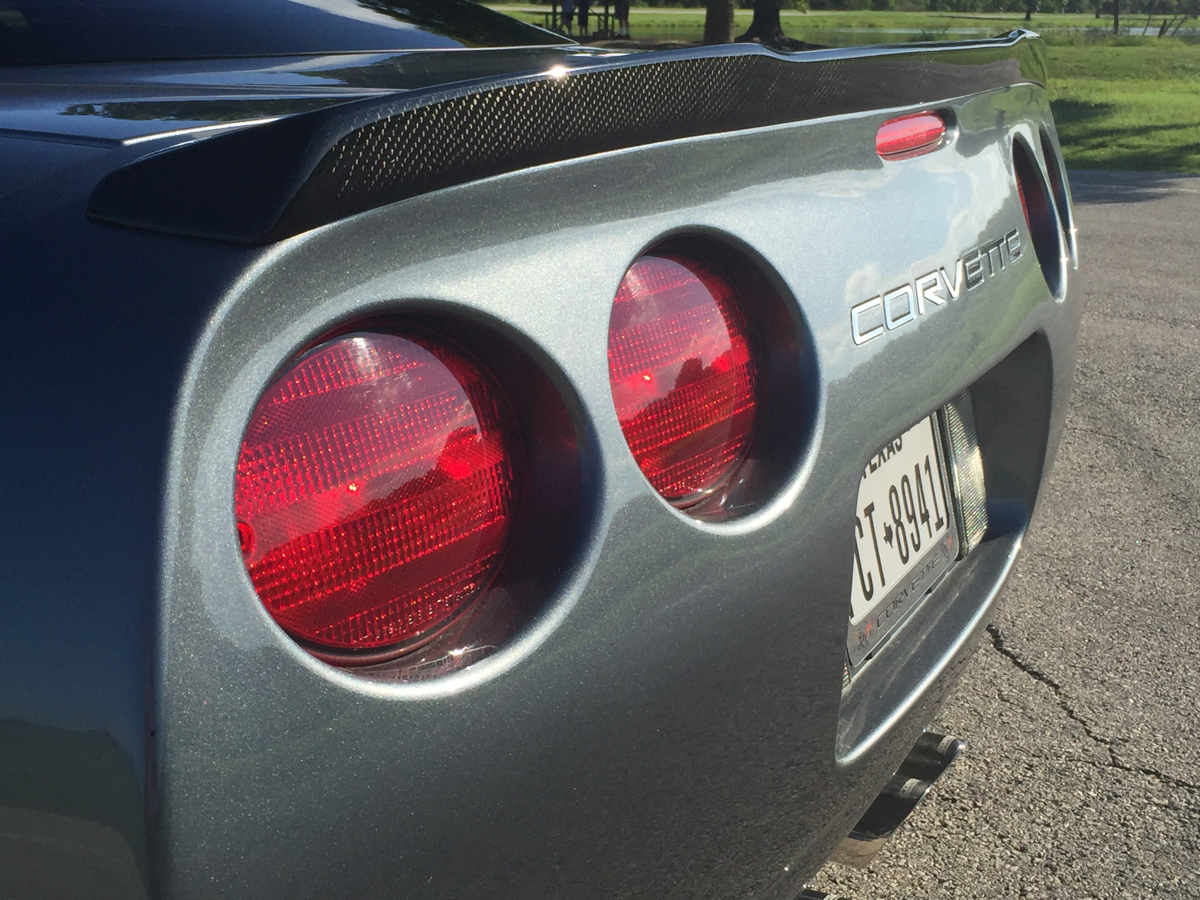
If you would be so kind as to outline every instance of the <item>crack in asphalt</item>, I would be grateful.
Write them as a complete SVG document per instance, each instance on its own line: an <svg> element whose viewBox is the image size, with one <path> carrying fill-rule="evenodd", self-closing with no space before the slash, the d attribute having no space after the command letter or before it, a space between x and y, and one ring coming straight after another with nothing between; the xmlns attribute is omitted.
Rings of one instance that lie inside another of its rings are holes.
<svg viewBox="0 0 1200 900"><path fill-rule="evenodd" d="M1053 678L1022 659L1008 647L1001 631L995 624L989 624L986 629L991 638L993 648L1008 659L1020 670L1035 680L1050 688L1059 706L1070 720L1078 724L1089 739L1107 750L1109 757L1108 767L1153 778L1164 784L1195 793L1200 793L1200 785L1168 774L1151 767L1133 765L1122 761L1117 753L1120 739L1106 737L1096 732L1091 723L1079 715L1068 699L1061 685Z"/></svg>

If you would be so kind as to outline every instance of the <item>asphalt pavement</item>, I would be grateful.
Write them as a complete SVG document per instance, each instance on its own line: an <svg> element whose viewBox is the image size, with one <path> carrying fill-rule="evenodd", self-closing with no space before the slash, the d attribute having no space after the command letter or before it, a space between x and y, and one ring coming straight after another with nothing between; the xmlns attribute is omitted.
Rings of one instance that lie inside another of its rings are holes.
<svg viewBox="0 0 1200 900"><path fill-rule="evenodd" d="M1075 391L1053 474L1044 492L1021 560L983 644L935 728L967 739L971 746L865 872L829 863L811 887L854 900L878 898L1200 898L1200 377L1200 176L1073 171L1070 175L1079 230L1080 278L1085 299Z"/></svg>

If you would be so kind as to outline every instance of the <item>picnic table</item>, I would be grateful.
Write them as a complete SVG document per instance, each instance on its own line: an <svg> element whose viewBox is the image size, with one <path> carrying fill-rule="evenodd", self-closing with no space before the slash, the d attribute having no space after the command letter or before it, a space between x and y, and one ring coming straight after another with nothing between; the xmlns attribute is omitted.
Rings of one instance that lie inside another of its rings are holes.
<svg viewBox="0 0 1200 900"><path fill-rule="evenodd" d="M606 0L603 4L603 12L599 12L599 4L594 5L595 12L589 12L589 19L595 17L596 25L588 36L603 38L613 38L615 34L611 27L611 0ZM565 28L561 15L561 8L559 0L551 0L551 10L544 14L545 27L556 32L565 33Z"/></svg>

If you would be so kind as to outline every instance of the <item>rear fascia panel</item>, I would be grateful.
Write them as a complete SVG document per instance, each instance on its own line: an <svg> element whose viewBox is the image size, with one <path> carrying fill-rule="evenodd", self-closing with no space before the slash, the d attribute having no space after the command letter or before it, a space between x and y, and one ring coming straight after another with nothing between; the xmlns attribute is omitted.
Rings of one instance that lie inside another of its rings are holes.
<svg viewBox="0 0 1200 900"><path fill-rule="evenodd" d="M945 104L957 126L950 146L918 159L884 164L874 152L875 130L903 108L652 145L518 172L406 200L275 244L223 296L194 352L175 414L165 515L156 673L159 851L164 897L595 897L750 896L790 900L890 776L950 686L1019 548L1036 491L892 640L843 699L842 684L856 491L862 468L876 449L987 373L1030 339L1044 348L1050 379L1045 443L1032 452L1044 464L1060 430L1080 308L1071 273L1064 302L1052 299L1031 251L966 296L860 347L852 340L849 308L1017 229L1029 241L1012 180L1011 140L1020 132L1033 148L1050 108L1040 86L1020 85ZM261 609L242 564L233 526L233 474L243 429L263 389L292 354L345 321L429 306L500 326L556 368L586 437L580 449L596 512L541 617L502 651L452 676L418 685L384 685L331 668L298 651ZM818 383L814 438L780 495L752 516L719 526L692 521L656 498L628 452L612 407L605 352L610 304L627 266L661 235L699 231L751 248L776 272L814 349ZM870 672L895 675L867 691Z"/></svg>

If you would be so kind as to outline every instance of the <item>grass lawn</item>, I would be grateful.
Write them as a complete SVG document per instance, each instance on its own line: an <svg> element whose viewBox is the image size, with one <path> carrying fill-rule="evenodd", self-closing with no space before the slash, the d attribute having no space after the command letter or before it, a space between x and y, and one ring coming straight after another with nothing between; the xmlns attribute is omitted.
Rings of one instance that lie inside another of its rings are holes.
<svg viewBox="0 0 1200 900"><path fill-rule="evenodd" d="M1071 167L1200 173L1200 46L1152 39L1140 45L1050 46L1051 100L1067 163Z"/></svg>
<svg viewBox="0 0 1200 900"><path fill-rule="evenodd" d="M1047 38L1051 76L1050 93L1068 167L1200 173L1200 44L1168 39L1106 36L1112 19L1096 19L1090 14L1066 15L1035 15L1031 27ZM802 13L784 10L781 19L787 36L813 43L839 45L982 37L1026 26L1022 14L950 14L910 12L826 11ZM635 8L631 12L631 32L638 40L698 42L703 32L703 9ZM505 6L498 9L541 25L546 6ZM736 12L735 34L749 27L750 10ZM1126 17L1125 24L1141 28L1146 22L1143 17ZM604 7L601 1L593 0L593 10Z"/></svg>
<svg viewBox="0 0 1200 900"><path fill-rule="evenodd" d="M1044 30L1066 27L1076 29L1103 28L1107 20L1094 18L1091 14L1036 15L1030 24L1023 21L1023 13L1003 13L993 14L849 11L812 11L805 13L783 9L781 19L785 32L791 37L817 43L846 44L989 36L1022 27ZM635 39L651 41L699 41L702 37L704 13L702 8L635 8L631 9L631 30ZM524 20L541 25L550 6L514 5L493 7ZM735 11L735 34L749 27L752 13L747 8ZM603 8L603 0L592 0L592 12Z"/></svg>

